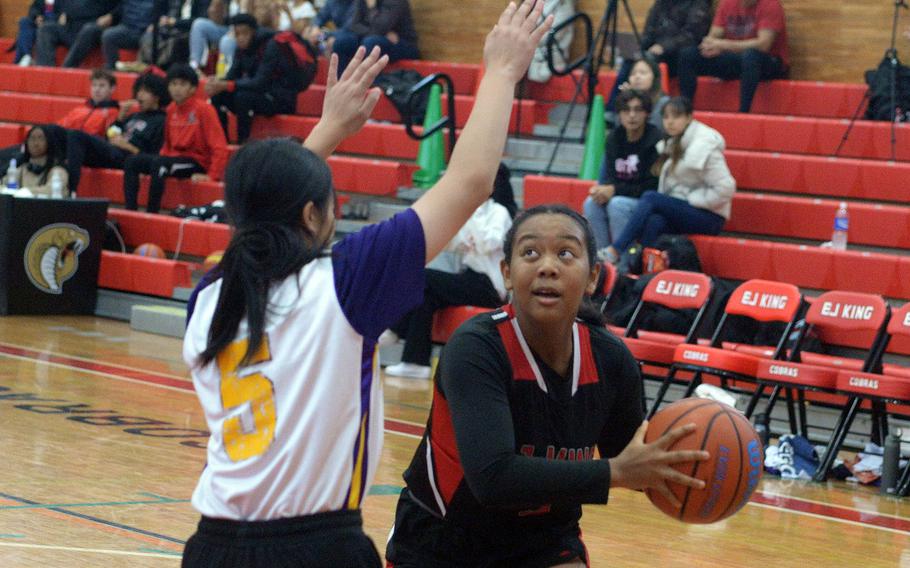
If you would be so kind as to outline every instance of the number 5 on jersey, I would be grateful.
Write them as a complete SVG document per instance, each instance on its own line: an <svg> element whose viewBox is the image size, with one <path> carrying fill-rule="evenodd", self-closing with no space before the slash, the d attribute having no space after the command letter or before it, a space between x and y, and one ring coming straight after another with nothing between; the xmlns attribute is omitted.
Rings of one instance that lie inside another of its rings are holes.
<svg viewBox="0 0 910 568"><path fill-rule="evenodd" d="M217 362L221 375L221 394L223 407L228 412L248 404L249 408L226 419L222 427L222 436L225 449L230 459L236 462L260 455L266 451L274 439L276 422L276 414L273 383L261 373L242 374L243 368L270 360L268 336L266 335L256 353L245 367L240 366L248 347L248 339L239 340L232 343L220 352L217 357Z"/></svg>

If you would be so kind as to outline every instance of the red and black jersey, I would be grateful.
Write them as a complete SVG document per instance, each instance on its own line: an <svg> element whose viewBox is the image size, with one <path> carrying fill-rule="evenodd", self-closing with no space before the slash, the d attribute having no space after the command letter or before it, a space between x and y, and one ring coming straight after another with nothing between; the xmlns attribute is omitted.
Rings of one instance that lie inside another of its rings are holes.
<svg viewBox="0 0 910 568"><path fill-rule="evenodd" d="M412 498L435 516L460 525L518 532L559 527L577 527L582 503L607 503L611 470L607 459L597 459L595 448L603 458L614 457L626 446L643 420L641 380L637 364L621 341L604 329L577 322L573 325L573 360L568 376L561 376L536 357L525 341L510 306L472 319L456 331L444 349L436 378L432 408L426 432L404 477L407 484L406 498Z"/></svg>

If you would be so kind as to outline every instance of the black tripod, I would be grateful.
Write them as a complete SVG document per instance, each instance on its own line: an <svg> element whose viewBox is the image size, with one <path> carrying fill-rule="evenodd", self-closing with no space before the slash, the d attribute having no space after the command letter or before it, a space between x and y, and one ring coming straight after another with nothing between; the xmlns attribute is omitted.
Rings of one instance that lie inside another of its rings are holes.
<svg viewBox="0 0 910 568"><path fill-rule="evenodd" d="M555 76L569 75L580 67L584 70L580 79L574 79L576 86L568 111L544 174L549 174L561 143L566 139L566 132L574 110L578 102L583 86L587 84L588 104L582 138L584 142L586 128L590 118L600 69L604 61L603 56L608 43L610 47L610 68L614 64L616 53L618 14L618 5L620 0L610 0L602 17L596 34L592 36L592 23L590 17L582 12L577 13L571 18L554 27L549 34L547 45L547 60L551 73ZM553 49L557 46L556 34L566 27L574 25L579 19L585 27L586 53L563 69L555 69ZM637 45L641 44L639 32L627 0L621 0L633 33Z"/></svg>
<svg viewBox="0 0 910 568"><path fill-rule="evenodd" d="M907 0L894 0L894 7L892 23L892 32L890 46L885 52L883 61L887 60L889 64L890 112L889 119L891 123L890 136L891 161L896 161L896 123L898 119L897 112L897 72L899 61L896 46L896 39L900 8L908 9ZM847 140L861 110L870 99L871 87L866 92L857 107L839 144L833 155L837 157ZM905 112L910 109L901 109Z"/></svg>

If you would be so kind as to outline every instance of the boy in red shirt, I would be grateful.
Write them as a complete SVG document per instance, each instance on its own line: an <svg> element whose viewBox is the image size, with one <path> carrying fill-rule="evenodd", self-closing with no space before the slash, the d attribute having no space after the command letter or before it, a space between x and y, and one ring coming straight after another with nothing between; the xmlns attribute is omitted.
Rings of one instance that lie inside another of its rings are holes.
<svg viewBox="0 0 910 568"><path fill-rule="evenodd" d="M740 112L749 112L755 92L760 81L779 78L785 75L789 66L788 44L784 12L779 0L721 0L709 32L698 47L687 47L680 52L679 67L679 81L681 94L693 101L695 95L698 75L707 75L727 79L740 79Z"/></svg>
<svg viewBox="0 0 910 568"><path fill-rule="evenodd" d="M56 123L66 129L78 130L94 136L104 137L107 130L118 118L119 110L119 104L111 98L116 85L116 78L111 72L101 69L94 69L90 77L90 97L84 105L74 108Z"/></svg>
<svg viewBox="0 0 910 568"><path fill-rule="evenodd" d="M199 80L195 71L188 64L175 64L167 71L168 90L172 100L166 111L163 146L159 155L141 153L127 158L124 164L124 189L126 209L138 210L139 174L151 175L147 212L154 213L159 211L166 177L190 178L194 181L220 180L228 158L227 143L215 109L207 102L194 96Z"/></svg>

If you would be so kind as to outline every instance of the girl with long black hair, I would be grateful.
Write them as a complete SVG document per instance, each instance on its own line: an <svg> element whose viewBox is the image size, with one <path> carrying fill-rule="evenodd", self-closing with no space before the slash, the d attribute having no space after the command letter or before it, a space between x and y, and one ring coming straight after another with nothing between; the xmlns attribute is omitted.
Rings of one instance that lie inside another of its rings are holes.
<svg viewBox="0 0 910 568"><path fill-rule="evenodd" d="M380 566L379 555L361 527L360 505L369 488L381 451L383 415L376 340L381 332L422 301L423 266L439 252L480 204L489 197L506 138L514 88L525 72L536 45L553 20L538 25L542 6L532 0L518 7L511 2L486 40L484 51L485 72L472 111L442 179L407 211L341 240L329 249L335 228L334 194L326 158L343 139L363 126L381 92L370 85L387 61L376 48L367 58L362 48L337 80L337 56L331 58L323 115L302 148L285 139L251 143L239 151L227 168L225 206L235 231L218 268L198 288L191 301L184 351L210 431L206 465L191 501L203 516L196 534L188 541L184 556L185 566Z"/></svg>

